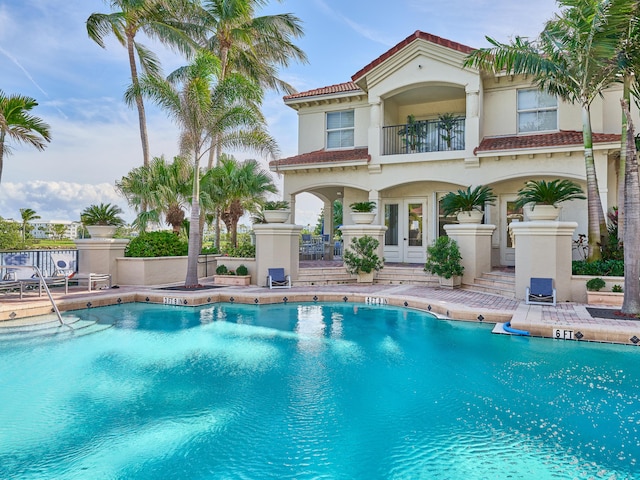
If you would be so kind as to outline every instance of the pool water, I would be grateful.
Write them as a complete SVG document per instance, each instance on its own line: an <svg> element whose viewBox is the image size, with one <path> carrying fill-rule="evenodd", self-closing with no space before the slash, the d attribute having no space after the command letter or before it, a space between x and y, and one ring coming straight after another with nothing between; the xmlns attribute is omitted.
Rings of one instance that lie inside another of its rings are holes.
<svg viewBox="0 0 640 480"><path fill-rule="evenodd" d="M492 335L490 325L438 320L426 313L390 307L343 303L257 306L224 304L194 308L131 304L67 313L68 322L77 317L106 328L94 334L66 333L48 337L32 334L0 339L0 479L378 479L596 478L615 479L640 478L640 351L631 347Z"/></svg>

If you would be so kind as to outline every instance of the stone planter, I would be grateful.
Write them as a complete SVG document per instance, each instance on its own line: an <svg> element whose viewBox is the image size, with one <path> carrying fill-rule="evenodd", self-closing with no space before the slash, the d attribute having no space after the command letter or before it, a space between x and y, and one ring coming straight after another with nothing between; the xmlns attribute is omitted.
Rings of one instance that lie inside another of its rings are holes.
<svg viewBox="0 0 640 480"><path fill-rule="evenodd" d="M612 292L591 291L587 291L587 303L590 305L597 305L610 306L621 307L623 303L624 297L624 293Z"/></svg>
<svg viewBox="0 0 640 480"><path fill-rule="evenodd" d="M472 210L470 211L465 211L457 213L457 219L459 224L481 224L484 214L483 212L476 210Z"/></svg>
<svg viewBox="0 0 640 480"><path fill-rule="evenodd" d="M373 271L368 273L360 272L357 275L357 283L362 283L371 284L373 283L374 275L375 271L374 273Z"/></svg>
<svg viewBox="0 0 640 480"><path fill-rule="evenodd" d="M214 285L239 286L246 286L250 285L251 275L214 275Z"/></svg>
<svg viewBox="0 0 640 480"><path fill-rule="evenodd" d="M113 238L117 229L117 226L99 225L87 225L86 228L92 238Z"/></svg>
<svg viewBox="0 0 640 480"><path fill-rule="evenodd" d="M527 205L524 210L527 218L531 221L553 221L558 219L560 212L560 208L556 207L552 205L535 205L535 209L531 205Z"/></svg>
<svg viewBox="0 0 640 480"><path fill-rule="evenodd" d="M375 217L375 212L351 212L351 217L354 224L372 224Z"/></svg>
<svg viewBox="0 0 640 480"><path fill-rule="evenodd" d="M440 287L445 288L454 289L452 288L457 288L461 286L462 277L460 276L453 276L449 278L448 279L444 277L438 277L439 281Z"/></svg>
<svg viewBox="0 0 640 480"><path fill-rule="evenodd" d="M269 223L285 223L289 218L291 211L289 210L264 210L263 213L265 220Z"/></svg>

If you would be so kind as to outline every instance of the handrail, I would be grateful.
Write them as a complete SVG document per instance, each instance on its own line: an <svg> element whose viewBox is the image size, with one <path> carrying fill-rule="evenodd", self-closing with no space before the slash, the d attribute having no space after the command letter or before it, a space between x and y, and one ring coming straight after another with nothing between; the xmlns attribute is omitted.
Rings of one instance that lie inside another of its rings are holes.
<svg viewBox="0 0 640 480"><path fill-rule="evenodd" d="M59 310L53 298L49 288L40 270L37 266L33 265L0 265L0 269L13 269L28 268L32 269L36 273L41 285L43 285L49 299L51 303L61 325L65 325L63 321ZM16 280L16 282L20 282L20 280Z"/></svg>

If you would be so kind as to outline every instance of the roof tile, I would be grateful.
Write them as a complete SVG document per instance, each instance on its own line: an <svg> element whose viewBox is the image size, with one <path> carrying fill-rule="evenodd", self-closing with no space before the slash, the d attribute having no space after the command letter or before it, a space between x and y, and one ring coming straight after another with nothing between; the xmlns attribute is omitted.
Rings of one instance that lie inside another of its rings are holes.
<svg viewBox="0 0 640 480"><path fill-rule="evenodd" d="M289 95L283 97L284 101L301 98L322 95L326 95L340 93L359 92L363 93L361 89L353 82L347 82L338 84L319 88L307 91Z"/></svg>
<svg viewBox="0 0 640 480"><path fill-rule="evenodd" d="M555 133L526 135L484 138L478 147L474 150L474 154L482 152L500 151L522 149L531 149L549 147L583 145L583 136L581 131L560 131ZM593 133L593 143L605 143L620 142L621 136L618 134L611 134Z"/></svg>
<svg viewBox="0 0 640 480"><path fill-rule="evenodd" d="M333 163L358 160L365 160L369 162L371 158L368 152L368 148L354 148L356 149L334 150L319 150L273 161L270 162L270 166L275 168L284 166L326 163Z"/></svg>

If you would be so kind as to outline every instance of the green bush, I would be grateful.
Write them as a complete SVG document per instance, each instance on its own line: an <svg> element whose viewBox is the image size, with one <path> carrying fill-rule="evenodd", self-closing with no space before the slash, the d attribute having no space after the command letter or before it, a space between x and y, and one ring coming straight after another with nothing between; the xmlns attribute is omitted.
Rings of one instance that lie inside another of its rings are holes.
<svg viewBox="0 0 640 480"><path fill-rule="evenodd" d="M603 276L624 276L624 262L621 260L603 260L592 262L580 261L572 261L572 275L578 275Z"/></svg>
<svg viewBox="0 0 640 480"><path fill-rule="evenodd" d="M188 244L172 232L164 231L150 232L141 234L137 237L132 239L126 248L125 253L125 257L154 257L177 256L184 256L188 254Z"/></svg>
<svg viewBox="0 0 640 480"><path fill-rule="evenodd" d="M228 246L223 249L223 253L227 256L231 257L248 258L255 258L255 246L248 243L244 243L236 247Z"/></svg>
<svg viewBox="0 0 640 480"><path fill-rule="evenodd" d="M228 268L223 264L219 264L216 269L216 274L219 275L224 275L228 274Z"/></svg>
<svg viewBox="0 0 640 480"><path fill-rule="evenodd" d="M599 291L606 286L606 285L605 281L598 277L590 279L586 283L586 287L588 291Z"/></svg>
<svg viewBox="0 0 640 480"><path fill-rule="evenodd" d="M241 264L236 268L236 274L241 276L245 276L248 275L248 269L245 265Z"/></svg>
<svg viewBox="0 0 640 480"><path fill-rule="evenodd" d="M614 284L611 291L615 293L622 293L623 291L623 287L620 285L616 284L615 286Z"/></svg>
<svg viewBox="0 0 640 480"><path fill-rule="evenodd" d="M217 248L214 246L206 246L208 247L203 247L201 250L201 254L205 255L206 254L218 254L219 252L218 248Z"/></svg>

